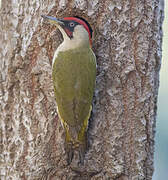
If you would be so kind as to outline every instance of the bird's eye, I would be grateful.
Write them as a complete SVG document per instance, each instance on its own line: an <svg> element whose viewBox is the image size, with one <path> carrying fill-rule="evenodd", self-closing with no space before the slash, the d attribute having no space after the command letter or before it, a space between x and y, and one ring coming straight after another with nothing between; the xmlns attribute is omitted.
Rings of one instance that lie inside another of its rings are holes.
<svg viewBox="0 0 168 180"><path fill-rule="evenodd" d="M74 25L74 22L70 22L69 25L70 27L74 27L75 23Z"/></svg>

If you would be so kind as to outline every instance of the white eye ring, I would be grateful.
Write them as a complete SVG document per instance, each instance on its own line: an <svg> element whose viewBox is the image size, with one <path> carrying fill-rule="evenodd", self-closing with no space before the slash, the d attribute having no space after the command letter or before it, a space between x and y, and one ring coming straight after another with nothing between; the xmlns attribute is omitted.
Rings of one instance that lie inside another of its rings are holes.
<svg viewBox="0 0 168 180"><path fill-rule="evenodd" d="M70 22L69 25L70 27L74 27L75 23L74 25L74 22Z"/></svg>

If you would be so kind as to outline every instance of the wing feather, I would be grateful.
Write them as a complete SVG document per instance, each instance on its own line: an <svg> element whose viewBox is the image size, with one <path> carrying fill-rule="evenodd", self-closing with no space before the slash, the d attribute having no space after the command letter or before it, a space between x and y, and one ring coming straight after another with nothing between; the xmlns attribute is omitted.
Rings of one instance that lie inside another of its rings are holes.
<svg viewBox="0 0 168 180"><path fill-rule="evenodd" d="M96 74L96 64L95 57L93 52L90 48L86 48L78 51L75 49L64 52L60 52L56 58L55 62L53 66L53 72L52 74L56 99L59 111L59 115L68 125L73 126L79 126L79 130L83 122L88 116L90 112L90 108L92 103L93 94L94 90Z"/></svg>

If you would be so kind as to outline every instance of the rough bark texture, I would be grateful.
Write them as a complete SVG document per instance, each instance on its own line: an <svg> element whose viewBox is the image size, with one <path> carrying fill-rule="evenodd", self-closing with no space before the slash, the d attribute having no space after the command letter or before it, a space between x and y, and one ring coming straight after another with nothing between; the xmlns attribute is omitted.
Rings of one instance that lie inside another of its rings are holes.
<svg viewBox="0 0 168 180"><path fill-rule="evenodd" d="M73 0L55 0L51 1L33 0L2 0L2 4L0 12L0 117L0 179L26 179L30 180L39 179L95 179L105 180L109 179L128 180L134 180L151 179L153 171L154 137L156 113L156 108L159 80L159 74L161 58L161 53L163 10L162 1L156 0ZM92 26L94 30L94 35L93 48L96 54L98 67L97 71L97 83L93 105L94 106L88 134L90 146L85 158L85 166L78 166L76 156L70 167L66 165L66 158L64 148L64 131L61 125L56 112L56 107L51 76L51 63L54 52L62 39L61 35L55 27L45 23L40 16L41 14L59 17L77 15L86 18Z"/></svg>

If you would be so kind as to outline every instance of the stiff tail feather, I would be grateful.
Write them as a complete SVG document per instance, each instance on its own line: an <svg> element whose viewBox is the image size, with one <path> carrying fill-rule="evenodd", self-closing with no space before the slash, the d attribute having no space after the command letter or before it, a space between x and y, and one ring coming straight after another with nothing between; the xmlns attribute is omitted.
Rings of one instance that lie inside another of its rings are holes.
<svg viewBox="0 0 168 180"><path fill-rule="evenodd" d="M85 154L87 150L87 139L85 134L85 137L83 141L81 142L83 143L79 142L67 142L66 140L65 145L65 149L67 156L67 164L70 165L73 159L74 155L74 151L77 151L79 155L79 161L78 163L82 165L84 164L84 160Z"/></svg>
<svg viewBox="0 0 168 180"><path fill-rule="evenodd" d="M83 124L78 134L78 135L77 139L73 139L69 133L69 128L67 124L61 117L59 113L59 110L57 111L60 119L66 132L65 145L65 149L67 156L67 164L70 165L73 159L74 155L74 151L78 151L79 157L79 164L83 165L84 164L84 160L85 154L87 150L88 147L87 136L88 121L91 113L92 107L91 105L90 108L88 115L83 122Z"/></svg>

